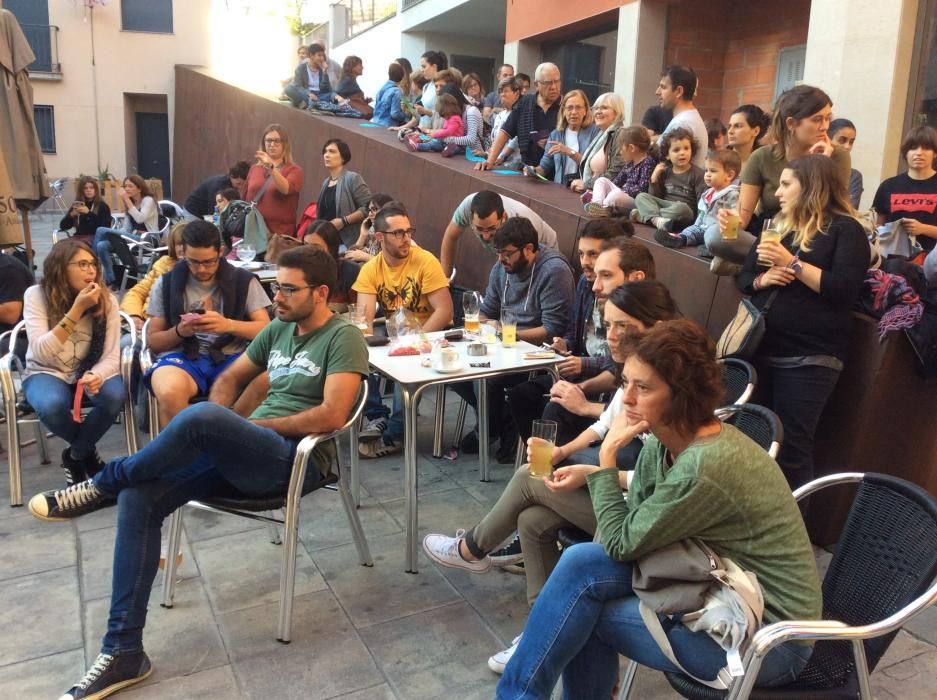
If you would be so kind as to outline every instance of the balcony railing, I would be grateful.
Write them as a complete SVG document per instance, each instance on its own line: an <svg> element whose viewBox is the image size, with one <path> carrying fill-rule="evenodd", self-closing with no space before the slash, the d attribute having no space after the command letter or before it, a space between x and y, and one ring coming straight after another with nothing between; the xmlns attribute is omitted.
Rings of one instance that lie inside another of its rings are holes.
<svg viewBox="0 0 937 700"><path fill-rule="evenodd" d="M37 58L28 68L30 72L49 73L57 74L61 73L61 66L58 53L58 39L59 27L52 25L21 24L21 26L29 44Z"/></svg>
<svg viewBox="0 0 937 700"><path fill-rule="evenodd" d="M405 11L420 3L425 0L402 0L402 11Z"/></svg>
<svg viewBox="0 0 937 700"><path fill-rule="evenodd" d="M340 0L334 4L345 8L346 15L346 25L345 40L349 39L369 29L373 26L395 15L397 11L397 0Z"/></svg>

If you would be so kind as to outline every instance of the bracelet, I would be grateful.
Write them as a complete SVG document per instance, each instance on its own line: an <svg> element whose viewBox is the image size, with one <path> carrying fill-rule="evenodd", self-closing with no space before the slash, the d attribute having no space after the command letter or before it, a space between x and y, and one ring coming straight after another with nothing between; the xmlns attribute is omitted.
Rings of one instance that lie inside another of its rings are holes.
<svg viewBox="0 0 937 700"><path fill-rule="evenodd" d="M348 222L346 217L342 215L341 219L343 226L343 227L348 225Z"/></svg>
<svg viewBox="0 0 937 700"><path fill-rule="evenodd" d="M798 255L794 255L789 263L786 267L788 268L786 269L793 269L801 262Z"/></svg>
<svg viewBox="0 0 937 700"><path fill-rule="evenodd" d="M757 275L753 282L753 289L757 291L761 289L761 281L764 273L760 273L762 274Z"/></svg>
<svg viewBox="0 0 937 700"><path fill-rule="evenodd" d="M177 323L174 327L175 332L178 337L184 339L185 337L179 331L179 323Z"/></svg>

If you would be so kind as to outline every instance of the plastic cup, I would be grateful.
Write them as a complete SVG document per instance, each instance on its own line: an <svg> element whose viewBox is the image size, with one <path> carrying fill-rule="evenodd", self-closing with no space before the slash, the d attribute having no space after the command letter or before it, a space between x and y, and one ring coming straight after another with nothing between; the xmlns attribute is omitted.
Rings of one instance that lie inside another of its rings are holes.
<svg viewBox="0 0 937 700"><path fill-rule="evenodd" d="M734 241L738 239L738 231L740 224L740 218L738 214L739 213L729 212L725 229L722 233L722 239L725 241Z"/></svg>
<svg viewBox="0 0 937 700"><path fill-rule="evenodd" d="M557 422L548 420L534 420L532 426L531 439L530 444L531 458L529 466L529 474L531 478L538 478L549 477L553 470L552 459L557 431Z"/></svg>
<svg viewBox="0 0 937 700"><path fill-rule="evenodd" d="M774 241L779 242L783 239L783 234L776 229L773 219L765 219L760 242ZM759 256L758 261L759 265L768 267L772 267L772 262Z"/></svg>
<svg viewBox="0 0 937 700"><path fill-rule="evenodd" d="M501 321L502 343L503 347L512 347L516 344L517 338L517 327L516 314L510 308L503 308L501 314Z"/></svg>

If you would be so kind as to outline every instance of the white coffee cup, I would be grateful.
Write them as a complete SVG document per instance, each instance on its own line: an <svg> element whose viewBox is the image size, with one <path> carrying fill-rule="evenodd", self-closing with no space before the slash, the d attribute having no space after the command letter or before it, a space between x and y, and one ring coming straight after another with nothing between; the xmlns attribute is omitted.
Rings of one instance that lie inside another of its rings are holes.
<svg viewBox="0 0 937 700"><path fill-rule="evenodd" d="M440 353L440 364L441 368L446 370L459 368L459 354L454 348L443 348Z"/></svg>

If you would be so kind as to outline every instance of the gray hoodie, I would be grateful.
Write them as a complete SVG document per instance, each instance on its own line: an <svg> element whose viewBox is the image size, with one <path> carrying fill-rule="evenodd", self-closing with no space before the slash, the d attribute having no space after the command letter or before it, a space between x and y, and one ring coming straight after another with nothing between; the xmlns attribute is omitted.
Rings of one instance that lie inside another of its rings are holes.
<svg viewBox="0 0 937 700"><path fill-rule="evenodd" d="M572 268L565 256L553 249L540 246L533 263L521 274L507 274L500 261L495 264L490 273L488 285L480 311L489 318L498 320L503 306L513 309L517 315L518 329L545 327L548 338L561 337L566 333L574 300L575 284Z"/></svg>

